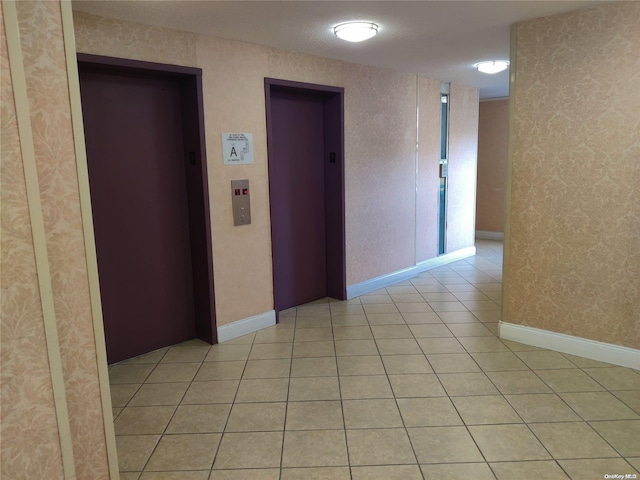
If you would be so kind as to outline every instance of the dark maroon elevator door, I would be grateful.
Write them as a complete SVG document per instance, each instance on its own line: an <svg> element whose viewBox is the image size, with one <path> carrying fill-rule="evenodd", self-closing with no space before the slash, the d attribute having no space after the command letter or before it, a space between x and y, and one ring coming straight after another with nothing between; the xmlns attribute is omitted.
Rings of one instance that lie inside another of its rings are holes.
<svg viewBox="0 0 640 480"><path fill-rule="evenodd" d="M269 165L274 286L277 311L327 296L325 204L324 153L324 109L322 96L318 94L271 89L271 128Z"/></svg>
<svg viewBox="0 0 640 480"><path fill-rule="evenodd" d="M81 92L93 215L108 361L112 363L195 337L194 302L182 128L180 84L177 79L144 73L119 73L83 67L80 71Z"/></svg>

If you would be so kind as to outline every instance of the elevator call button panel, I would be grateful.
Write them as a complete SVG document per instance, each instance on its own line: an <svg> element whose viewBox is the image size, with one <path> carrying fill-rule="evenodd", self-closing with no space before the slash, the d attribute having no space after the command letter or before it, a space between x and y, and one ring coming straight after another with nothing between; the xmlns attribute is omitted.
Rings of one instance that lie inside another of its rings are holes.
<svg viewBox="0 0 640 480"><path fill-rule="evenodd" d="M233 212L234 226L251 224L250 198L249 181L247 178L242 180L231 180L232 200L232 208Z"/></svg>

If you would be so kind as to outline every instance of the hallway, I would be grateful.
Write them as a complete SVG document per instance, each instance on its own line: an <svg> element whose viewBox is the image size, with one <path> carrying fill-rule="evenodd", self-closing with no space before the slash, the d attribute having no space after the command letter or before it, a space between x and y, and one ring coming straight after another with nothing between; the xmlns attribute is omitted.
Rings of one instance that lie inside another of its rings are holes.
<svg viewBox="0 0 640 480"><path fill-rule="evenodd" d="M458 479L603 479L605 474L637 474L640 467L640 372L630 369L497 339L501 300L502 242L478 240L476 256L422 273L415 278L348 301L322 300L283 312L278 325L212 347L197 339L111 366L110 377L121 478L125 480L287 480Z"/></svg>

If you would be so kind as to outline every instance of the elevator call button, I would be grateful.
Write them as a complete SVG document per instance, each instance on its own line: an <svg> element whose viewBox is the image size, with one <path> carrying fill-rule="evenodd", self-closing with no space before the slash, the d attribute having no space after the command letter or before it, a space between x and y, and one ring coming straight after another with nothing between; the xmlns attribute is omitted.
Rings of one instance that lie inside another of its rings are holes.
<svg viewBox="0 0 640 480"><path fill-rule="evenodd" d="M232 196L232 210L234 222L234 226L242 225L246 225L251 223L249 184L248 179L241 180L231 180Z"/></svg>

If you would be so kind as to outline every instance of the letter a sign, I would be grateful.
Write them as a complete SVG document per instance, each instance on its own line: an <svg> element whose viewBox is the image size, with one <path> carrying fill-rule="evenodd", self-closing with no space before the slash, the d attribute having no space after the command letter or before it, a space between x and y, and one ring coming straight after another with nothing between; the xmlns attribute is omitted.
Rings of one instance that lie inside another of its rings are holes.
<svg viewBox="0 0 640 480"><path fill-rule="evenodd" d="M251 133L223 133L222 136L223 160L224 165L253 164L253 141Z"/></svg>

